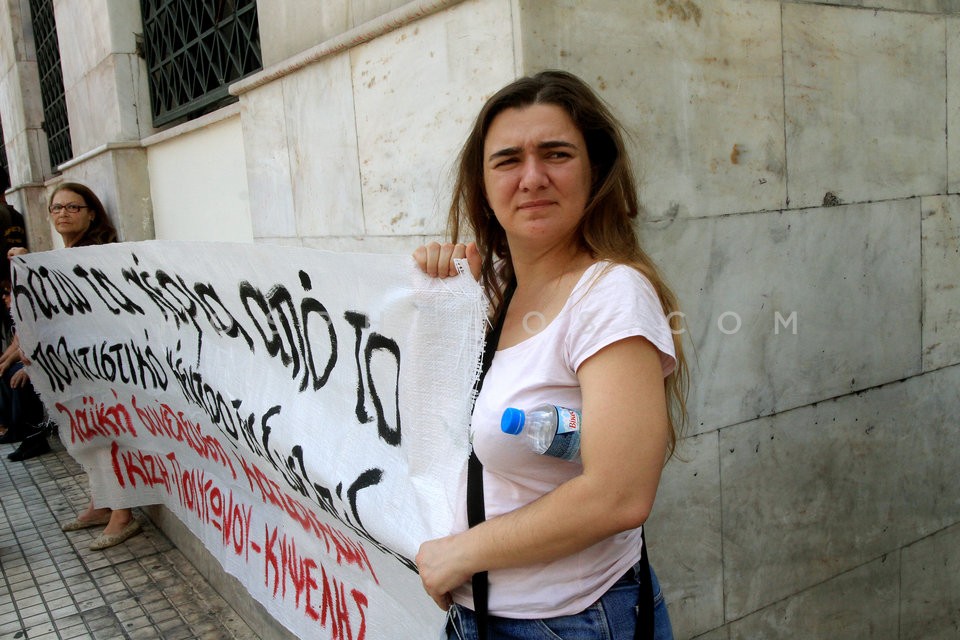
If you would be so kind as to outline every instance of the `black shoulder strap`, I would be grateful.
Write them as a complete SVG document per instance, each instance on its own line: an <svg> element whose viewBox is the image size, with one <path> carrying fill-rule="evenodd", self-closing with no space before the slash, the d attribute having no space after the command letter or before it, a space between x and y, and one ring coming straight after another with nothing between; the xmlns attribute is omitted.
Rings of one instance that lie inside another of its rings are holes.
<svg viewBox="0 0 960 640"><path fill-rule="evenodd" d="M483 488L483 467L472 448L468 464L467 491L467 511L469 527L473 527L485 520L485 512ZM474 388L475 397L479 392L496 351L508 306L517 285L512 279L504 294L504 298L491 331L486 337L480 373ZM487 640L489 586L486 572L479 572L472 577L474 605L478 633L480 640Z"/></svg>
<svg viewBox="0 0 960 640"><path fill-rule="evenodd" d="M474 452L471 451L468 467L468 493L467 497L468 511L468 519L471 528L485 519L483 499L482 472L482 465ZM480 640L486 640L488 636L488 604L489 590L488 575L485 571L474 574L471 579L478 636Z"/></svg>
<svg viewBox="0 0 960 640"><path fill-rule="evenodd" d="M652 581L646 543L643 529L641 529L641 545L640 574L638 604L638 611L634 639L639 640L653 640L655 627L654 620L654 610Z"/></svg>
<svg viewBox="0 0 960 640"><path fill-rule="evenodd" d="M474 385L474 398L478 394L482 386L486 374L490 367L495 354L504 323L506 312L516 288L516 284L515 280L511 280L504 292L503 300L497 312L496 318L490 332L486 335L481 365L481 369L477 380Z"/></svg>

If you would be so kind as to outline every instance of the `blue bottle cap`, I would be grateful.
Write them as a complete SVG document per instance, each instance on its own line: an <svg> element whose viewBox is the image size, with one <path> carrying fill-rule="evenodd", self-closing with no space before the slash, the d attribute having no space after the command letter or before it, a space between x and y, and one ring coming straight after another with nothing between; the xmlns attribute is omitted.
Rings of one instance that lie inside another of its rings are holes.
<svg viewBox="0 0 960 640"><path fill-rule="evenodd" d="M525 415L522 410L515 408L507 408L504 412L501 421L501 430L505 433L514 435L518 434L522 431L525 421Z"/></svg>

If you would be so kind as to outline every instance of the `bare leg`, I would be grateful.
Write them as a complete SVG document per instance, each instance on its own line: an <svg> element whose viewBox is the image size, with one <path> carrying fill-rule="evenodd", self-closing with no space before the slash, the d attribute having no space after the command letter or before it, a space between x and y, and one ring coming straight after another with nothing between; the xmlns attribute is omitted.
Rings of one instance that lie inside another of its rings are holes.
<svg viewBox="0 0 960 640"><path fill-rule="evenodd" d="M116 509L111 512L109 523L102 532L107 535L115 535L121 533L133 518L131 509Z"/></svg>
<svg viewBox="0 0 960 640"><path fill-rule="evenodd" d="M96 508L92 500L91 501L86 509L78 515L78 519L82 521L93 521L101 518L106 515L111 514L111 508ZM112 521L112 515L111 517L111 523Z"/></svg>
<svg viewBox="0 0 960 640"><path fill-rule="evenodd" d="M138 521L134 518L130 509L114 509L111 514L106 527L90 545L90 549L95 550L107 549L123 542L129 538L140 533L142 528Z"/></svg>
<svg viewBox="0 0 960 640"><path fill-rule="evenodd" d="M91 501L86 509L79 514L75 519L61 524L61 529L66 532L79 530L102 525L107 523L112 516L112 511L108 508L96 508Z"/></svg>

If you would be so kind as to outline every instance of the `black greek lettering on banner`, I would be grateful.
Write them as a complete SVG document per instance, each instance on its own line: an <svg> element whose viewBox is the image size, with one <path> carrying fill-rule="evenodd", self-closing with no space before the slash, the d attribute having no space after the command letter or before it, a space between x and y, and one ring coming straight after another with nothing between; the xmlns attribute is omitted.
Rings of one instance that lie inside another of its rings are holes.
<svg viewBox="0 0 960 640"><path fill-rule="evenodd" d="M75 265L72 272L83 278L98 296L111 313L118 315L122 312L144 315L143 309L135 303L102 271L91 267L89 272L80 265Z"/></svg>
<svg viewBox="0 0 960 640"><path fill-rule="evenodd" d="M337 360L337 335L326 308L316 299L309 297L304 298L298 308L287 288L282 285L274 285L266 295L248 281L242 281L239 288L239 293L242 304L257 331L266 350L271 357L278 358L285 368L290 368L292 379L301 378L299 388L302 393L308 386L317 391L325 385ZM308 326L311 315L319 316L327 325L330 353L322 373L318 375L313 346ZM310 291L310 281L305 272L300 271L301 283L306 291ZM278 330L278 325L282 330L282 334Z"/></svg>
<svg viewBox="0 0 960 640"><path fill-rule="evenodd" d="M363 330L370 327L369 318L365 314L354 311L346 311L343 317L355 328L355 362L357 369L357 393L356 416L361 424L370 423L373 419L366 410L365 401L364 381L376 413L375 417L379 436L385 442L393 446L399 446L401 442L401 430L399 404L400 347L395 341L376 332L371 332L363 349L363 364L361 365L360 355L363 338ZM387 352L395 359L397 372L394 382L394 395L396 411L396 422L392 428L386 419L382 400L374 383L372 371L372 360L375 352Z"/></svg>
<svg viewBox="0 0 960 640"><path fill-rule="evenodd" d="M149 390L161 389L166 390L168 382L166 371L149 344L149 334L145 331L146 344L141 344L136 340L114 343L103 341L99 343L77 347L71 346L64 335L54 344L38 343L31 354L31 359L40 367L54 391L61 391L78 379L107 381L113 383L120 382Z"/></svg>
<svg viewBox="0 0 960 640"><path fill-rule="evenodd" d="M28 267L26 277L21 280L20 269L14 269L11 291L11 305L20 318L27 318L26 307L21 308L21 300L25 299L34 321L41 315L48 320L58 313L82 315L91 311L91 305L82 291L69 276L57 270L51 270L43 265L36 269Z"/></svg>

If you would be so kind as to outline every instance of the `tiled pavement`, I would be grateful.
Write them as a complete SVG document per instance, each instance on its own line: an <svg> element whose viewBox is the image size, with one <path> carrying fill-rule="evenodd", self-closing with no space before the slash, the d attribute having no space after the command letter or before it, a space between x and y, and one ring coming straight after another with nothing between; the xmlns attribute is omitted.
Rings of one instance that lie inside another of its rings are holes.
<svg viewBox="0 0 960 640"><path fill-rule="evenodd" d="M87 549L99 529L62 533L58 523L74 518L90 501L85 474L54 436L49 438L54 451L24 462L10 462L6 457L17 445L0 445L0 635L0 639L60 640L79 639L216 639L257 640L257 636L157 528L135 509L145 531L116 547L101 552Z"/></svg>

